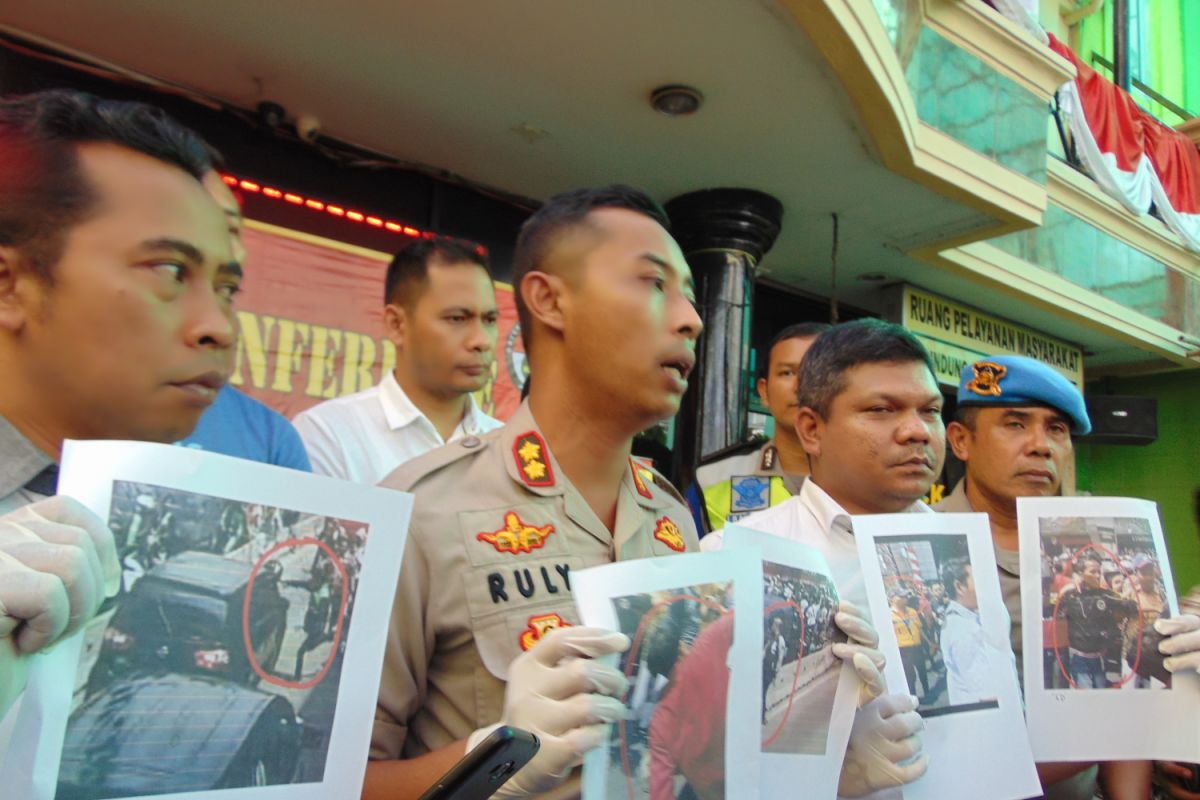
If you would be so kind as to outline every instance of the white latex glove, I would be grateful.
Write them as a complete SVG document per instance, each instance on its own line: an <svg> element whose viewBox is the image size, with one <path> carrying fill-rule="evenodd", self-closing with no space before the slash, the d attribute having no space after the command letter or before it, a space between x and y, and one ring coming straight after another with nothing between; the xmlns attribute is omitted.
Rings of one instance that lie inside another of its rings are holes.
<svg viewBox="0 0 1200 800"><path fill-rule="evenodd" d="M1154 627L1157 632L1166 637L1159 644L1160 652L1171 657L1164 660L1164 667L1172 673L1190 669L1200 672L1200 616L1192 614L1182 614L1177 617L1156 620Z"/></svg>
<svg viewBox="0 0 1200 800"><path fill-rule="evenodd" d="M120 572L112 534L99 518L78 502L67 497L57 496L34 503L0 518L0 638L10 638L18 653L31 653L43 649L76 630L95 614L106 594L115 594L119 586Z"/></svg>
<svg viewBox="0 0 1200 800"><path fill-rule="evenodd" d="M834 656L851 663L861 682L856 706L860 708L883 693L886 685L881 671L885 664L885 657L878 648L879 636L862 609L847 601L842 601L833 621L850 639L845 643L835 643L832 648Z"/></svg>
<svg viewBox="0 0 1200 800"><path fill-rule="evenodd" d="M597 657L627 650L631 641L623 634L590 627L568 627L553 630L510 665L502 722L473 732L467 739L468 753L499 725L507 725L534 733L540 739L540 749L533 759L504 784L493 796L499 798L521 798L547 791L561 783L582 760L583 753L605 742L608 723L627 718L627 708L619 698L628 690L628 681L617 669L591 660Z"/></svg>
<svg viewBox="0 0 1200 800"><path fill-rule="evenodd" d="M886 694L877 698L856 713L839 782L839 795L845 797L860 797L873 792L910 783L923 775L928 767L928 756L923 756L906 765L898 763L918 755L921 750L919 732L925 727L922 718L916 713L917 699L906 694Z"/></svg>

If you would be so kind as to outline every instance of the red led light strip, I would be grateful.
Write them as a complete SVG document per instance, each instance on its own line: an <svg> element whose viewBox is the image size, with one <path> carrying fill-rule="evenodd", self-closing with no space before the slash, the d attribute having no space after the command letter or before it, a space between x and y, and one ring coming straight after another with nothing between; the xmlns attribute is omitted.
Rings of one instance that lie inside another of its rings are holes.
<svg viewBox="0 0 1200 800"><path fill-rule="evenodd" d="M400 234L412 238L423 238L428 239L445 238L449 239L454 237L441 237L434 232L422 231L414 227L323 202L319 200L284 191L223 173L222 179L230 188L257 194L294 205L304 207L313 211L326 213L339 218ZM486 248L479 244L476 248L480 255L486 255Z"/></svg>

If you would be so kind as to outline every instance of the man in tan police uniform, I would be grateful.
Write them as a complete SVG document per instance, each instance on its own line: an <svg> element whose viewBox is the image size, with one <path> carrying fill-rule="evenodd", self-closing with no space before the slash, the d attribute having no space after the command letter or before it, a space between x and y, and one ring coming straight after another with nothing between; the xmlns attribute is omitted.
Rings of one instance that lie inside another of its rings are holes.
<svg viewBox="0 0 1200 800"><path fill-rule="evenodd" d="M656 203L628 186L568 192L550 199L522 228L514 257L514 283L533 381L528 400L503 428L440 448L397 469L382 484L415 493L414 510L385 659L364 797L416 797L498 722L536 730L543 745L537 757L502 789L512 797L550 790L570 774L582 752L603 740L605 723L624 717L625 678L611 668L581 657L621 651L629 644L625 636L576 626L570 575L579 569L616 560L663 555L698 549L696 534L685 504L664 479L630 461L633 434L678 411L702 324L696 312L690 271Z"/></svg>
<svg viewBox="0 0 1200 800"><path fill-rule="evenodd" d="M988 513L1003 599L1012 619L1012 644L1019 670L1023 667L1017 512L1016 502L1019 497L1058 496L1062 491L1062 477L1073 456L1072 436L1086 434L1092 429L1083 396L1074 385L1048 365L1027 357L1003 355L982 359L964 367L960 379L955 420L947 428L947 440L956 455L966 466L965 476L946 499L935 506L935 511L957 513L983 512ZM1047 800L1083 800L1096 794L1098 779L1107 798L1147 797L1150 785L1150 763L1145 761L1111 761L1099 763L1038 763L1037 768ZM1200 668L1200 618L1183 614L1174 620L1164 620L1155 628L1172 638L1163 641L1170 667L1179 670Z"/></svg>

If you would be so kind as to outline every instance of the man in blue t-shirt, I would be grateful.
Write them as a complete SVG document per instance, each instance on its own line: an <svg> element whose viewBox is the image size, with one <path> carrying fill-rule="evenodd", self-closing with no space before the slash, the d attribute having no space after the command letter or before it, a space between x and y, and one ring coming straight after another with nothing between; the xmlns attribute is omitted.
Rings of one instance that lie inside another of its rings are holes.
<svg viewBox="0 0 1200 800"><path fill-rule="evenodd" d="M212 405L202 416L193 433L178 444L251 460L311 472L311 465L302 441L292 424L279 413L231 386L224 385ZM202 183L224 212L236 257L244 263L245 251L240 238L242 223L241 209L237 198L214 169L206 175Z"/></svg>
<svg viewBox="0 0 1200 800"><path fill-rule="evenodd" d="M178 444L260 462L311 472L311 465L299 434L287 419L274 410L231 386L227 385L221 389L212 405L202 416L194 432Z"/></svg>

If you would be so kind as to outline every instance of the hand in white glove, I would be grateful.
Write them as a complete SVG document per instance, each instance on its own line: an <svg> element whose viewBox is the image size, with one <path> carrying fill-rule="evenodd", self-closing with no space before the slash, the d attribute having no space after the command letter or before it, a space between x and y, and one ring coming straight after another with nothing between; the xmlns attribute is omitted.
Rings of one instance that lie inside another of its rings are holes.
<svg viewBox="0 0 1200 800"><path fill-rule="evenodd" d="M120 571L112 535L103 522L78 502L67 497L57 496L37 502L0 518L0 638L10 637L17 652L32 653L44 648L77 629L94 615L106 595L116 592L119 585Z"/></svg>
<svg viewBox="0 0 1200 800"><path fill-rule="evenodd" d="M923 756L906 765L898 763L919 755L921 748L919 733L924 727L923 719L916 713L917 701L911 695L889 694L880 696L857 712L842 769L839 785L839 795L845 797L859 797L883 789L900 786L915 780L926 772L929 757Z"/></svg>
<svg viewBox="0 0 1200 800"><path fill-rule="evenodd" d="M626 650L630 643L627 636L597 628L569 627L553 630L511 664L505 694L504 712L500 724L531 731L540 739L540 748L536 756L501 787L493 797L517 798L545 792L562 782L581 761L583 753L605 742L608 723L627 718L627 708L619 698L628 690L628 680L616 669L591 659ZM475 731L467 740L468 752L481 742L497 725Z"/></svg>
<svg viewBox="0 0 1200 800"><path fill-rule="evenodd" d="M1159 644L1160 652L1171 657L1164 660L1164 667L1171 672L1178 672L1190 669L1200 672L1200 616L1192 614L1182 614L1178 617L1157 619L1154 626L1157 632L1166 637Z"/></svg>
<svg viewBox="0 0 1200 800"><path fill-rule="evenodd" d="M881 671L885 664L885 657L878 648L879 636L862 609L847 601L842 601L834 618L835 623L850 639L845 643L835 643L832 648L834 656L851 663L861 681L857 704L858 709L883 693L885 685Z"/></svg>

